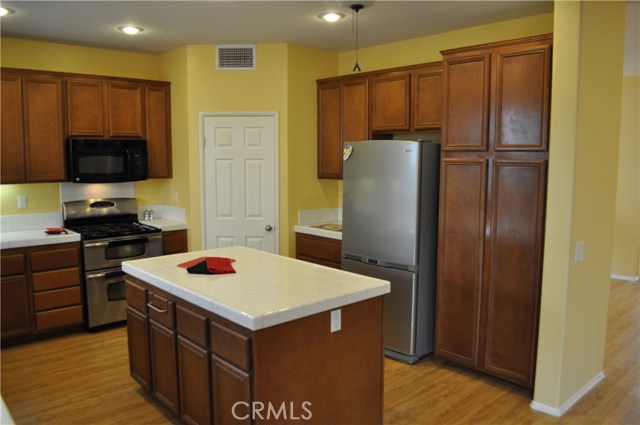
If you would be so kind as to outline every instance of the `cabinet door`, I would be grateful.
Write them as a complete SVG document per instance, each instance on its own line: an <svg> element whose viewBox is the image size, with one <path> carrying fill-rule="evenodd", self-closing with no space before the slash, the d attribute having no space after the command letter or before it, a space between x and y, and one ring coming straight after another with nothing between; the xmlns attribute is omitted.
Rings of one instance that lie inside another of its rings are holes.
<svg viewBox="0 0 640 425"><path fill-rule="evenodd" d="M1 103L1 112L0 169L1 174L0 181L3 183L10 183L25 182L25 171L23 116L22 83L20 76L6 75L3 72L0 91Z"/></svg>
<svg viewBox="0 0 640 425"><path fill-rule="evenodd" d="M130 372L133 379L137 381L144 389L150 391L152 387L149 338L149 322L147 316L130 307L127 307L127 326Z"/></svg>
<svg viewBox="0 0 640 425"><path fill-rule="evenodd" d="M546 151L548 144L548 131L550 100L550 76L551 46L547 45L512 51L496 53L496 111L495 150L511 150Z"/></svg>
<svg viewBox="0 0 640 425"><path fill-rule="evenodd" d="M109 136L114 137L144 137L144 125L143 100L142 85L135 83L108 82L107 85L109 128Z"/></svg>
<svg viewBox="0 0 640 425"><path fill-rule="evenodd" d="M489 273L485 284L483 309L486 313L484 359L481 366L485 371L513 382L533 388L539 306L539 295L543 238L546 177L546 159L496 159L493 166L491 211L490 252L487 256L485 266Z"/></svg>
<svg viewBox="0 0 640 425"><path fill-rule="evenodd" d="M413 129L418 130L439 129L442 124L443 81L442 66L436 66L412 72L412 81Z"/></svg>
<svg viewBox="0 0 640 425"><path fill-rule="evenodd" d="M163 254L166 255L187 252L188 250L188 241L187 230L176 230L174 231L169 231L163 232Z"/></svg>
<svg viewBox="0 0 640 425"><path fill-rule="evenodd" d="M63 181L65 177L65 161L63 113L62 82L61 78L29 76L23 79L24 124L25 136L26 178L28 182L46 182Z"/></svg>
<svg viewBox="0 0 640 425"><path fill-rule="evenodd" d="M178 336L178 356L179 382L181 406L181 417L185 422L193 424L207 424L211 423L211 394L209 382L210 375L209 355L207 350L193 343L181 336Z"/></svg>
<svg viewBox="0 0 640 425"><path fill-rule="evenodd" d="M69 79L66 81L67 101L67 115L68 133L72 136L79 136L102 137L105 133L105 125L104 116L105 114L103 89L104 85L101 81L77 79Z"/></svg>
<svg viewBox="0 0 640 425"><path fill-rule="evenodd" d="M329 83L318 83L318 120L317 177L339 179L342 175L342 145L341 100L341 86L339 81L332 81Z"/></svg>
<svg viewBox="0 0 640 425"><path fill-rule="evenodd" d="M151 364L153 391L154 396L176 414L179 413L178 375L176 349L176 336L175 332L161 325L153 320L149 321Z"/></svg>
<svg viewBox="0 0 640 425"><path fill-rule="evenodd" d="M250 374L237 368L212 354L212 389L214 424L228 424L232 423L243 424L251 424L251 381Z"/></svg>
<svg viewBox="0 0 640 425"><path fill-rule="evenodd" d="M371 78L371 127L372 131L380 131L403 130L408 131L410 128L410 74L407 72L402 72Z"/></svg>
<svg viewBox="0 0 640 425"><path fill-rule="evenodd" d="M148 145L148 156L149 178L168 178L172 177L172 159L171 124L170 89L170 85L151 85L147 84L145 87L145 107L146 137Z"/></svg>
<svg viewBox="0 0 640 425"><path fill-rule="evenodd" d="M366 79L350 81L352 80L345 81L342 85L342 96L341 100L342 108L342 142L348 142L369 140L368 127L368 83Z"/></svg>
<svg viewBox="0 0 640 425"><path fill-rule="evenodd" d="M488 147L489 127L490 71L490 54L481 54L452 59L444 59L444 91L443 110L442 149L445 151L449 150L486 151Z"/></svg>
<svg viewBox="0 0 640 425"><path fill-rule="evenodd" d="M31 331L30 318L30 302L28 284L25 274L16 276L6 277L1 278L0 286L1 290L0 297L1 304L0 308L1 318L1 336L2 340L25 335L29 335Z"/></svg>
<svg viewBox="0 0 640 425"><path fill-rule="evenodd" d="M453 360L461 364L473 367L478 367L481 297L485 225L485 212L487 181L486 159L478 158L469 159L443 159L441 170L439 242L436 323L436 354Z"/></svg>

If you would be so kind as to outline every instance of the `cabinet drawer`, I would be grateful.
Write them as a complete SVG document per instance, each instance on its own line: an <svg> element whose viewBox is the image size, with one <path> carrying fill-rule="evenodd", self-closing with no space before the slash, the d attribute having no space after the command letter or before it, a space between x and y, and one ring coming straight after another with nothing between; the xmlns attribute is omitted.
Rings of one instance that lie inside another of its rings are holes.
<svg viewBox="0 0 640 425"><path fill-rule="evenodd" d="M43 251L33 252L30 254L31 262L31 270L34 271L50 270L55 269L67 268L79 265L79 250L77 245L73 247Z"/></svg>
<svg viewBox="0 0 640 425"><path fill-rule="evenodd" d="M250 369L250 338L240 334L218 323L211 322L210 333L211 351L226 360L247 371Z"/></svg>
<svg viewBox="0 0 640 425"><path fill-rule="evenodd" d="M82 306L73 306L64 308L40 312L36 313L36 330L41 331L73 325L81 325L83 322L83 315Z"/></svg>
<svg viewBox="0 0 640 425"><path fill-rule="evenodd" d="M175 304L171 301L157 294L151 293L149 295L149 301L147 304L149 317L159 323L172 330L175 330Z"/></svg>
<svg viewBox="0 0 640 425"><path fill-rule="evenodd" d="M193 342L203 347L207 347L208 343L207 321L206 317L200 315L177 304L176 309L176 324L178 333L183 336L189 339Z"/></svg>
<svg viewBox="0 0 640 425"><path fill-rule="evenodd" d="M129 306L133 308L146 315L147 309L147 290L141 286L134 283L127 279L126 280L126 298Z"/></svg>
<svg viewBox="0 0 640 425"><path fill-rule="evenodd" d="M78 286L80 283L80 273L79 268L75 267L66 269L49 271L45 272L32 273L33 290L36 292L73 286Z"/></svg>
<svg viewBox="0 0 640 425"><path fill-rule="evenodd" d="M34 304L36 312L56 308L81 304L81 292L79 286L49 291L34 294Z"/></svg>
<svg viewBox="0 0 640 425"><path fill-rule="evenodd" d="M300 256L312 257L333 262L339 264L341 261L341 241L339 240L298 233L296 233L296 254Z"/></svg>
<svg viewBox="0 0 640 425"><path fill-rule="evenodd" d="M16 254L2 255L1 259L0 272L2 276L7 276L14 275L25 274L25 254L23 253Z"/></svg>

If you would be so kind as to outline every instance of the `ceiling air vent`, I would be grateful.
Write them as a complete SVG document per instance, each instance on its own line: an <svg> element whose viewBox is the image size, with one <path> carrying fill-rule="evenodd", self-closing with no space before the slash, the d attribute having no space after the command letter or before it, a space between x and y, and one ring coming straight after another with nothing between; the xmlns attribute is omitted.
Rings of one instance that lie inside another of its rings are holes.
<svg viewBox="0 0 640 425"><path fill-rule="evenodd" d="M217 47L217 70L255 70L255 45L221 45Z"/></svg>

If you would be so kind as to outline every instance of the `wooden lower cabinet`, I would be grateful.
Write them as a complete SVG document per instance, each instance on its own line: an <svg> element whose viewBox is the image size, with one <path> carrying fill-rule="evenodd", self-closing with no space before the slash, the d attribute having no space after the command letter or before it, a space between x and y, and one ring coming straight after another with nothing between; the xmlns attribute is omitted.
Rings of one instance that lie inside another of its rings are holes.
<svg viewBox="0 0 640 425"><path fill-rule="evenodd" d="M80 243L69 243L19 248L3 250L1 254L2 264L1 268L2 280L2 341L25 338L57 330L82 325L84 321L81 282L80 257Z"/></svg>
<svg viewBox="0 0 640 425"><path fill-rule="evenodd" d="M330 333L330 311L255 331L251 331L156 288L132 276L127 276L128 323L131 376L188 424L251 424L282 423L303 418L312 419L316 423L350 424L355 423L382 424L383 349L382 340L382 296L341 308L343 327L339 333ZM379 317L381 322L372 324L371 317ZM175 322L170 318L175 311Z"/></svg>
<svg viewBox="0 0 640 425"><path fill-rule="evenodd" d="M334 268L341 269L341 240L322 237L300 233L296 233L296 258L302 260Z"/></svg>
<svg viewBox="0 0 640 425"><path fill-rule="evenodd" d="M166 255L179 253L188 252L188 239L187 230L176 230L172 231L163 231L163 255Z"/></svg>

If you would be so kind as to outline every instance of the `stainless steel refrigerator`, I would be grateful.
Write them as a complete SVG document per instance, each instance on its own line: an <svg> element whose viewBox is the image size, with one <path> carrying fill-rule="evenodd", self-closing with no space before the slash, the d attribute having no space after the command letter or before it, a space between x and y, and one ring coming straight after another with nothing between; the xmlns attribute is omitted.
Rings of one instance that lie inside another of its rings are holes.
<svg viewBox="0 0 640 425"><path fill-rule="evenodd" d="M343 159L343 206L342 269L348 271L391 281L391 290L384 300L384 333L385 355L407 363L412 363L433 351L435 310L435 288L436 280L439 172L440 145L428 142L388 140L375 140L345 144Z"/></svg>

